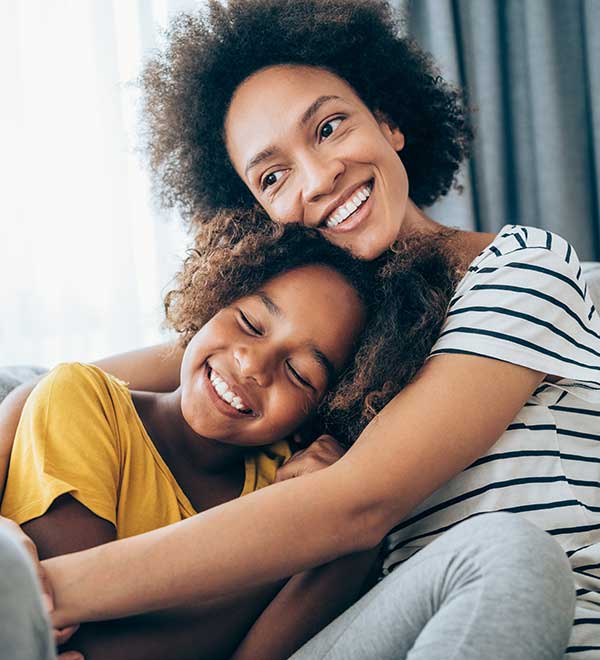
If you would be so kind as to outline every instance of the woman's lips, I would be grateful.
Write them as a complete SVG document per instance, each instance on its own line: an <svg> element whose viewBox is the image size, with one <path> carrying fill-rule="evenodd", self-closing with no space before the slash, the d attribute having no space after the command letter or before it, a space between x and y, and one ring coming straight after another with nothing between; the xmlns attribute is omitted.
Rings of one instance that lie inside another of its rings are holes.
<svg viewBox="0 0 600 660"><path fill-rule="evenodd" d="M371 185L371 192L369 198L354 212L343 221L335 226L331 228L325 226L320 230L327 233L335 234L348 232L354 229L366 219L370 213L373 205L373 198L375 190L375 182L373 181Z"/></svg>

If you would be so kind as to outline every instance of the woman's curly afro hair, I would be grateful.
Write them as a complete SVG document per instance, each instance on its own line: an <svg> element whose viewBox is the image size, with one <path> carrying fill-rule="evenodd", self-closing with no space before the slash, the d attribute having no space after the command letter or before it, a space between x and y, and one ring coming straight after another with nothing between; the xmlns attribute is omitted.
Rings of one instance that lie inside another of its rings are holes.
<svg viewBox="0 0 600 660"><path fill-rule="evenodd" d="M175 279L175 287L165 297L166 323L180 333L181 345L186 346L197 331L219 311L237 299L255 292L267 280L297 267L313 264L323 264L338 272L353 286L366 308L366 324L354 347L354 354L320 405L321 430L332 433L342 443L349 444L358 436L366 424L411 380L423 363L437 337L446 314L448 303L458 277L448 244L455 232L449 229L432 235L409 237L373 262L358 261L342 249L331 244L316 231L296 224L280 225L258 219L264 211L256 209L231 213L222 211L213 231L198 231L193 248ZM235 217L235 227L242 225L253 228L227 241L216 229L217 225L227 225Z"/></svg>
<svg viewBox="0 0 600 660"><path fill-rule="evenodd" d="M233 92L248 76L265 67L282 63L323 67L345 79L372 111L378 111L404 133L406 142L401 155L409 177L412 200L419 206L428 206L448 191L468 150L472 135L467 112L460 93L442 80L429 56L408 38L401 36L399 19L385 0L230 0L226 5L210 0L206 12L176 16L167 33L167 47L148 62L141 78L144 95L145 143L156 184L164 203L178 206L188 220L196 213L199 221L221 208L249 207L255 201L231 165L225 146L222 126Z"/></svg>

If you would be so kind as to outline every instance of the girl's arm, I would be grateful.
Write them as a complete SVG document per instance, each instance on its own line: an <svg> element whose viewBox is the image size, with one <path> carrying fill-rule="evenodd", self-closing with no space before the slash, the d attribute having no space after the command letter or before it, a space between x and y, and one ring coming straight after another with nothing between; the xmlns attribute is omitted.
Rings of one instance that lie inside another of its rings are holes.
<svg viewBox="0 0 600 660"><path fill-rule="evenodd" d="M335 464L320 471L278 483L174 525L84 552L50 560L44 564L53 584L56 598L55 623L59 626L74 622L115 617L173 606L193 599L204 601L298 573L341 556L376 547L389 529L435 490L478 458L500 437L544 376L540 372L497 360L471 355L442 354L429 360L414 381L393 399L363 432L352 448Z"/></svg>
<svg viewBox="0 0 600 660"><path fill-rule="evenodd" d="M291 578L286 585L265 610L248 633L230 660L285 660L353 604L364 591L365 583L377 559L380 547L371 550L344 557Z"/></svg>
<svg viewBox="0 0 600 660"><path fill-rule="evenodd" d="M154 391L174 391L179 385L179 373L183 352L179 345L171 343L152 346L96 361L95 364L118 378L128 383L131 389ZM35 379L16 388L0 403L0 498L1 500L7 473L9 460L17 427L25 401L41 377Z"/></svg>

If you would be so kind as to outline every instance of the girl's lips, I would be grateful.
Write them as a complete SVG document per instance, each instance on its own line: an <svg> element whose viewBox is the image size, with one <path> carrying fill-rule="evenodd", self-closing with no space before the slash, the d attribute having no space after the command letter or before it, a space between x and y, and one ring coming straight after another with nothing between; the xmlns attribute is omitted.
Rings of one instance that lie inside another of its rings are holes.
<svg viewBox="0 0 600 660"><path fill-rule="evenodd" d="M253 415L246 413L242 413L234 408L218 396L209 378L210 370L208 363L205 363L202 369L202 382L203 386L207 391L209 397L217 409L225 415L236 419L253 417Z"/></svg>
<svg viewBox="0 0 600 660"><path fill-rule="evenodd" d="M332 228L324 226L321 231L334 234L349 232L356 228L370 214L373 204L373 197L375 190L375 182L373 179L371 186L371 192L369 198L353 213L345 220Z"/></svg>

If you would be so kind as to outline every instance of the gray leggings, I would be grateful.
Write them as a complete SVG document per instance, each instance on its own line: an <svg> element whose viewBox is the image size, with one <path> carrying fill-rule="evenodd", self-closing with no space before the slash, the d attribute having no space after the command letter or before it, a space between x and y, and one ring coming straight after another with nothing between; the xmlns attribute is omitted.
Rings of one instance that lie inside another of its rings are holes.
<svg viewBox="0 0 600 660"><path fill-rule="evenodd" d="M295 654L292 660L397 660L403 658L414 660L548 660L562 657L571 630L574 606L574 588L569 565L562 550L551 537L516 515L495 513L477 517L450 530L396 570ZM49 628L41 603L36 579L27 556L8 535L0 530L0 657L13 660L52 660L55 656Z"/></svg>
<svg viewBox="0 0 600 660"><path fill-rule="evenodd" d="M570 567L563 551L551 536L515 514L491 513L473 518L452 528L391 573L352 607L340 616L293 655L292 660L497 660L549 660L563 657L572 627L575 599L575 589Z"/></svg>

